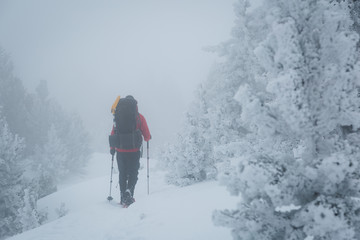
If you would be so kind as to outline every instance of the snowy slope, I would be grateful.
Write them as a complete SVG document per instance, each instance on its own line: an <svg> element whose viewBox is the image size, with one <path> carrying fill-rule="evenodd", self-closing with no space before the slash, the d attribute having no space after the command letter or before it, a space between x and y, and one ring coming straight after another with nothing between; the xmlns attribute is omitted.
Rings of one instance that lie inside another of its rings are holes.
<svg viewBox="0 0 360 240"><path fill-rule="evenodd" d="M110 204L106 199L109 193L110 165L111 167L110 155L100 154L94 154L87 169L86 175L78 180L76 184L68 184L61 187L59 191L39 201L39 209L48 209L50 222L40 227L8 239L11 240L112 240L131 239L135 240L146 239L166 240L173 239L204 239L209 240L214 239L231 239L230 229L214 226L211 219L212 211L216 209L235 208L238 198L230 197L226 190L215 182L202 183L187 187L181 188L165 184L163 180L164 173L155 170L155 164L150 158L150 195L147 195L146 167L142 168L139 174L139 179L135 193L136 203L126 209L122 208L118 205L119 199L119 189L117 185L117 173L114 173L113 194L114 200ZM59 219L55 209L60 209L61 203L65 204L65 209L69 212ZM146 164L146 159L142 159L142 164ZM118 168L115 162L114 169Z"/></svg>

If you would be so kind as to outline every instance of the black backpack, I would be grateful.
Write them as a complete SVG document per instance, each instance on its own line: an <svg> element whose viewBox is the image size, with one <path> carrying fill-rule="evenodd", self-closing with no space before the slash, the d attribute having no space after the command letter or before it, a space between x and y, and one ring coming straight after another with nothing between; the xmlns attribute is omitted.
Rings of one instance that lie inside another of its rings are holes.
<svg viewBox="0 0 360 240"><path fill-rule="evenodd" d="M136 149L141 147L142 143L142 135L140 130L135 128L140 120L139 114L137 108L137 103L135 99L129 97L120 99L117 105L114 116L114 128L115 134L112 136L110 136L110 146L115 147L121 149Z"/></svg>
<svg viewBox="0 0 360 240"><path fill-rule="evenodd" d="M138 117L137 104L136 100L129 98L124 98L120 99L117 105L114 116L115 128L115 132L116 134L125 133L129 133L133 132L136 128L137 120Z"/></svg>

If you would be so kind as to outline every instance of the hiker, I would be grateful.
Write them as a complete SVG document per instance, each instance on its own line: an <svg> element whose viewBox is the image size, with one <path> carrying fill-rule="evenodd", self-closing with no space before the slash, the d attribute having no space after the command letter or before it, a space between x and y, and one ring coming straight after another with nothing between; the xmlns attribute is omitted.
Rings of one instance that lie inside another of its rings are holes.
<svg viewBox="0 0 360 240"><path fill-rule="evenodd" d="M135 201L134 196L134 191L138 178L138 172L140 165L140 150L142 143L142 136L145 141L149 141L151 137L145 118L138 111L137 101L135 100L133 96L130 95L125 98L117 99L118 102L114 114L114 123L111 135L115 137L116 141L116 144L110 144L117 147L111 147L110 150L111 155L117 153L116 156L119 172L119 179L121 202L119 203L126 207L133 203Z"/></svg>

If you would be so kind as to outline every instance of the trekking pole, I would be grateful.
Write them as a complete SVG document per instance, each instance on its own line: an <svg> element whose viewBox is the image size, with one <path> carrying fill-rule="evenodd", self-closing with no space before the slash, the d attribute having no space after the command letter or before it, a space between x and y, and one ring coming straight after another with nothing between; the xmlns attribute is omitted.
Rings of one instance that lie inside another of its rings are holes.
<svg viewBox="0 0 360 240"><path fill-rule="evenodd" d="M109 202L114 199L113 198L111 195L112 185L112 179L113 169L114 155L112 155L112 159L111 170L110 185L110 191L109 195L107 199Z"/></svg>
<svg viewBox="0 0 360 240"><path fill-rule="evenodd" d="M149 141L147 141L147 192L149 196Z"/></svg>

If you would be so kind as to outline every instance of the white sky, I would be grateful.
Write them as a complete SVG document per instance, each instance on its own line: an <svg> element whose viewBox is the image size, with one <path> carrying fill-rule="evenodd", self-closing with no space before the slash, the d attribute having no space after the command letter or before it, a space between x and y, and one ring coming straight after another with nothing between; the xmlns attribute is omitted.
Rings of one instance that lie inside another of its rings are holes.
<svg viewBox="0 0 360 240"><path fill-rule="evenodd" d="M138 100L139 110L147 119L153 138L152 144L157 146L171 139L180 129L183 116L192 100L196 86L206 78L210 68L216 59L216 55L202 51L203 47L216 45L228 39L235 18L232 7L234 0L86 0L0 0L0 45L10 54L15 66L15 73L23 82L26 88L32 92L40 80L47 80L50 93L66 110L78 112L84 121L85 125L96 138L96 143L106 143L97 147L107 151L107 136L111 128L112 122L110 108L117 95L125 96L131 94Z"/></svg>

